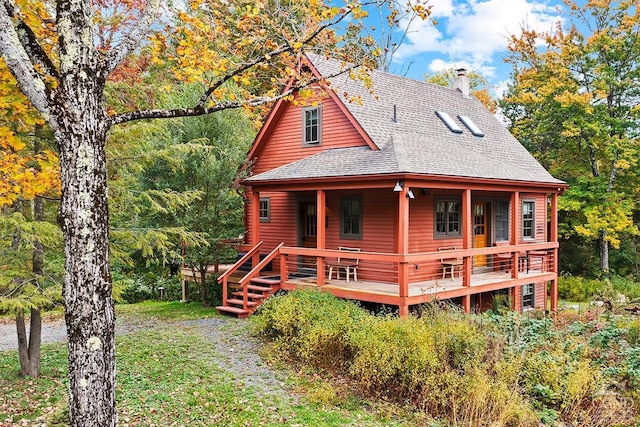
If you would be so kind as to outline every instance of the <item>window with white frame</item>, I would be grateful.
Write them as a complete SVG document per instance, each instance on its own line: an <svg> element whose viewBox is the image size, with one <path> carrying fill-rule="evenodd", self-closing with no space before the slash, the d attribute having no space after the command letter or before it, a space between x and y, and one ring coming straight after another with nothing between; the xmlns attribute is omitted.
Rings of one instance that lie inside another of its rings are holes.
<svg viewBox="0 0 640 427"><path fill-rule="evenodd" d="M522 286L522 307L523 311L533 309L535 308L535 284L531 283L532 284L526 284Z"/></svg>
<svg viewBox="0 0 640 427"><path fill-rule="evenodd" d="M535 239L535 202L526 200L522 202L522 235L523 239Z"/></svg>
<svg viewBox="0 0 640 427"><path fill-rule="evenodd" d="M260 198L259 213L259 218L260 222L269 222L270 220L270 198Z"/></svg>
<svg viewBox="0 0 640 427"><path fill-rule="evenodd" d="M316 106L314 107L309 107L303 108L303 145L319 145L321 142L321 106Z"/></svg>
<svg viewBox="0 0 640 427"><path fill-rule="evenodd" d="M459 236L461 235L460 218L460 199L454 199L438 198L435 202L435 233L436 237L444 237Z"/></svg>

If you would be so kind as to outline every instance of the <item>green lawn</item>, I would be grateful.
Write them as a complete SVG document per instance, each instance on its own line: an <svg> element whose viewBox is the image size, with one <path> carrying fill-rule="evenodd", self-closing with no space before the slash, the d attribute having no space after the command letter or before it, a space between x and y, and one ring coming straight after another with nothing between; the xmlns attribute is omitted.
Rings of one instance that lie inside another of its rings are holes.
<svg viewBox="0 0 640 427"><path fill-rule="evenodd" d="M172 327L171 321L175 319L189 319L216 316L215 309L204 309L196 303L188 304L155 302L116 307L118 315L166 320L168 325L150 330L117 337L117 402L120 425L143 426L255 426L260 425L321 426L386 426L415 425L415 420L393 421L395 411L378 405L376 410L365 410L366 405L353 396L343 396L339 390L319 380L288 374L286 382L296 389L298 399L265 394L248 382L242 383L235 380L232 374L217 367L215 347L203 337L196 326ZM17 377L17 351L0 351L0 425L67 425L66 410L67 405L66 348L65 344L43 345L42 354L42 373L41 378L24 380Z"/></svg>

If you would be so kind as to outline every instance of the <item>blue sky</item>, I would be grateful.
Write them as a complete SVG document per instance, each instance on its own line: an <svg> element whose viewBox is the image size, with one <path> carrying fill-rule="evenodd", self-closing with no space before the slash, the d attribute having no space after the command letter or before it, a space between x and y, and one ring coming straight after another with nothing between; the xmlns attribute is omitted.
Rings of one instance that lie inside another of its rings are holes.
<svg viewBox="0 0 640 427"><path fill-rule="evenodd" d="M428 3L433 6L431 17L437 21L436 27L429 22L414 22L409 29L407 39L395 56L389 72L399 74L405 74L409 77L422 80L425 74L453 67L457 68L462 67L478 71L487 77L494 88L494 92L499 95L509 79L510 66L502 61L507 53L508 38L510 34L518 34L522 25L538 30L550 31L559 21L564 22L562 12L563 6L560 0L432 0Z"/></svg>

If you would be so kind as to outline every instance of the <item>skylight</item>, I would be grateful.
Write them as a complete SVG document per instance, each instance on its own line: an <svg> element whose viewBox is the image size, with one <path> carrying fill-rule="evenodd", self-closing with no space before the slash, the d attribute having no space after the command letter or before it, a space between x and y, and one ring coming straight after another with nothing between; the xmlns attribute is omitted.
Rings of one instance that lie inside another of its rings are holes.
<svg viewBox="0 0 640 427"><path fill-rule="evenodd" d="M459 134L463 132L463 131L447 113L442 111L436 111L435 113L452 132L457 133Z"/></svg>
<svg viewBox="0 0 640 427"><path fill-rule="evenodd" d="M476 124L467 116L459 115L458 117L466 127L470 130L473 135L478 137L482 137L485 135L484 134Z"/></svg>

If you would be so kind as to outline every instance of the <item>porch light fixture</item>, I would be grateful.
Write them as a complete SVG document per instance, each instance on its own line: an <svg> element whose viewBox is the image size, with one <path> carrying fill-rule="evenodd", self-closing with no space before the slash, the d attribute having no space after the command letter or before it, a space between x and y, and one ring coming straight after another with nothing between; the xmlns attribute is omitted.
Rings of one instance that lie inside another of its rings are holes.
<svg viewBox="0 0 640 427"><path fill-rule="evenodd" d="M408 189L406 196L407 198L411 199L415 199L415 196L411 189Z"/></svg>
<svg viewBox="0 0 640 427"><path fill-rule="evenodd" d="M403 188L404 182L403 180L398 180L400 181L397 181L393 190L395 192L401 192Z"/></svg>

